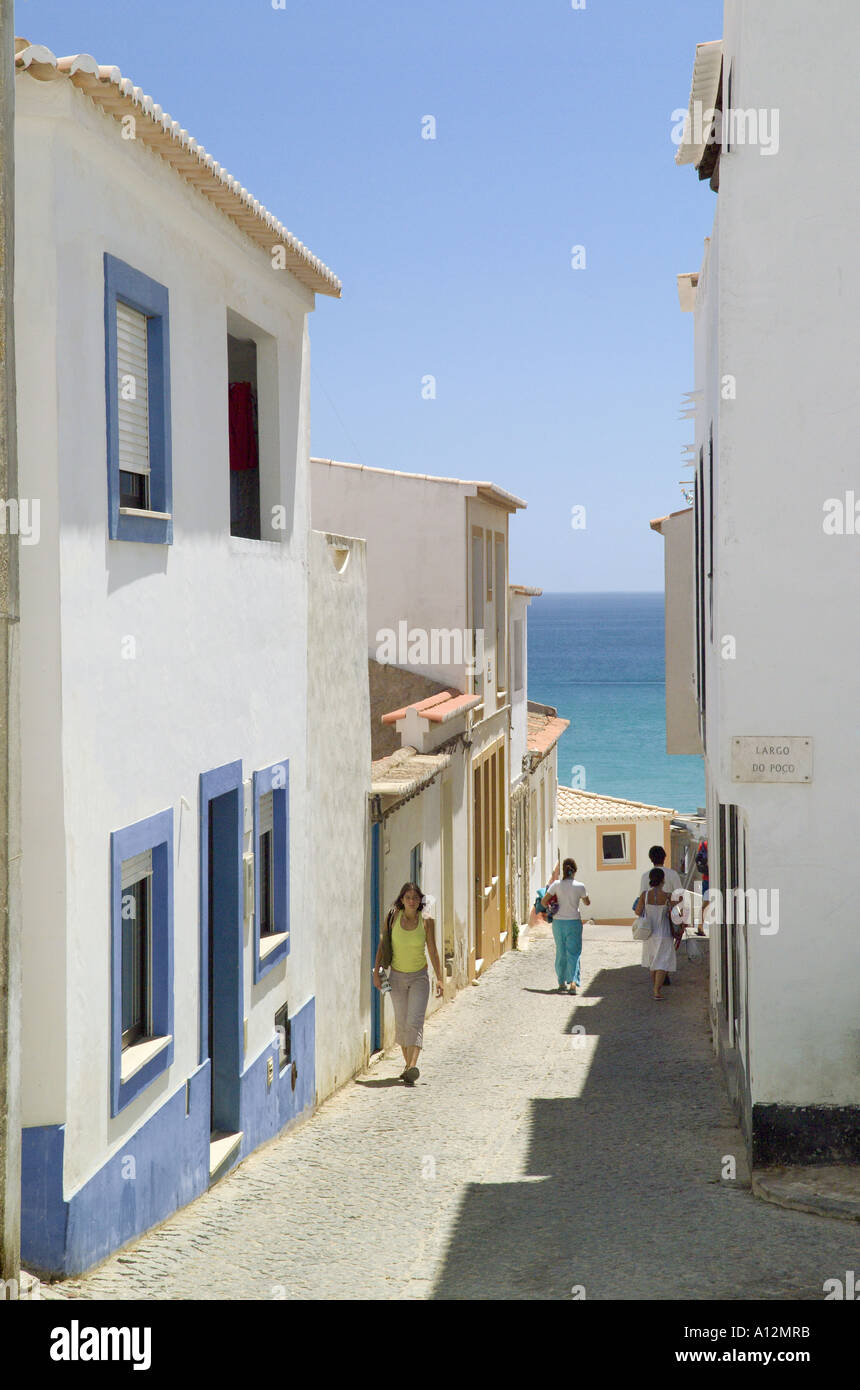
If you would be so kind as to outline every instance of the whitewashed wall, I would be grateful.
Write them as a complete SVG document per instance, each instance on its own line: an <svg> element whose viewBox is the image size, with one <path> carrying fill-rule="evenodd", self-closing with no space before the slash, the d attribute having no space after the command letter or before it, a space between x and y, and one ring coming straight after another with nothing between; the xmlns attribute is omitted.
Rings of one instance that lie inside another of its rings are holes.
<svg viewBox="0 0 860 1390"><path fill-rule="evenodd" d="M383 904L381 919L381 927L403 884L410 879L410 853L416 844L423 843L422 891L434 899L431 905L436 921L436 942L442 964L441 931L438 909L443 891L441 840L441 777L437 777L433 782L386 817L381 831ZM390 997L386 996L383 1003L383 1043L386 1048L394 1046L394 1014ZM427 1016L431 1014L445 1001L436 997L433 970L430 966L431 990Z"/></svg>
<svg viewBox="0 0 860 1390"><path fill-rule="evenodd" d="M527 725L528 680L527 665L528 635L528 609L531 599L527 596L518 594L509 590L509 659L508 663L511 712L510 740L511 782L516 783L523 774L523 759L527 751L528 730ZM522 684L519 690L515 689L515 638L517 621L522 623Z"/></svg>
<svg viewBox="0 0 860 1390"><path fill-rule="evenodd" d="M702 755L696 700L696 669L694 589L694 544L693 511L689 509L665 518L660 527L665 546L664 563L666 611L665 646L667 753Z"/></svg>
<svg viewBox="0 0 860 1390"><path fill-rule="evenodd" d="M860 893L856 822L860 743L856 735L860 666L845 620L860 604L860 536L824 534L824 502L858 489L856 454L860 420L856 365L860 357L860 267L856 252L860 183L846 174L844 135L854 124L855 53L860 35L860 10L848 2L812 9L801 0L784 0L778 8L729 2L726 7L725 70L734 62L734 104L780 111L780 152L770 157L747 145L722 158L717 221L697 305L697 384L705 389L704 430L714 416L718 467L714 645L709 660L707 765L712 815L715 799L739 804L749 822L749 887L766 894L779 893L779 930L770 936L749 930L749 1015L753 1102L856 1106L858 1058L857 1000L860 948L855 906ZM733 782L729 758L733 735L794 734L814 739L814 776L811 785L752 785ZM720 383L727 373L736 379L736 399L720 400ZM720 641L727 634L736 640L736 658L720 659ZM816 885L812 897L798 890L798 874Z"/></svg>
<svg viewBox="0 0 860 1390"><path fill-rule="evenodd" d="M366 874L369 835L368 802L371 758L366 629L366 547L364 541L311 532L310 543L308 683L308 793L311 805L313 885L309 903L315 950L316 1000L316 1089L321 1100L362 1066L369 1055L371 970L369 881Z"/></svg>
<svg viewBox="0 0 860 1390"><path fill-rule="evenodd" d="M313 297L281 272L153 153L120 138L119 126L64 83L19 83L17 150L19 223L17 281L21 487L44 498L41 543L22 550L25 990L25 1125L66 1122L65 1177L67 1191L88 1176L197 1067L199 954L197 806L199 773L240 757L246 774L286 756L291 762L291 957L253 987L250 939L245 946L246 1063L272 1041L274 1013L286 997L296 1009L313 994L314 950L309 926L306 734L308 388L305 321ZM167 286L170 296L174 543L169 547L108 541L105 429L103 254L106 250ZM109 1119L109 832L172 806L175 814L175 1050L173 1066L115 1119ZM228 308L276 337L281 488L290 523L277 542L255 542L230 538L226 342ZM132 636L136 658L123 660L121 643ZM63 961L64 914L70 927Z"/></svg>
<svg viewBox="0 0 860 1390"><path fill-rule="evenodd" d="M667 843L664 820L660 816L636 821L636 864L630 869L597 869L598 849L597 824L611 830L610 822L560 822L558 831L562 849L562 858L572 857L578 865L577 878L588 886L592 906L582 912L597 921L633 921L632 903L640 891L641 877L644 871L652 867L647 852L654 845Z"/></svg>
<svg viewBox="0 0 860 1390"><path fill-rule="evenodd" d="M552 876L560 843L560 828L557 816L557 744L529 775L530 879L530 899L533 903L537 892L544 889Z"/></svg>
<svg viewBox="0 0 860 1390"><path fill-rule="evenodd" d="M312 522L317 529L360 535L368 541L368 653L378 660L379 634L405 621L408 630L464 629L468 621L467 604L465 510L462 488L450 483L404 477L371 468L357 470L314 459L311 464ZM436 666L398 659L391 664L415 670L466 691L464 666L453 662Z"/></svg>

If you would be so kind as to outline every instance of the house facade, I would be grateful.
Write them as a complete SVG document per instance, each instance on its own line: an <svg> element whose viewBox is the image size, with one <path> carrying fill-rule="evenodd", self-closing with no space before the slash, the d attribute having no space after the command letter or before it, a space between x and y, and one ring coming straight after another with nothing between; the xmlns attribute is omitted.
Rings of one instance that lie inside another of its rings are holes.
<svg viewBox="0 0 860 1390"><path fill-rule="evenodd" d="M327 1041L348 988L337 979L317 998L317 962L337 924L318 906L322 841L344 846L349 874L363 873L368 746L343 764L339 804L328 803L324 830L313 822L309 734L323 726L308 702L328 673L308 657L308 615L364 614L363 547L310 532L308 319L317 293L339 296L339 281L141 91L85 54L63 60L23 39L18 43L16 289L19 449L22 496L40 500L41 535L21 552L23 1012L23 1259L32 1270L68 1274L85 1269L195 1196L260 1143L313 1108L321 1083L327 1089L365 1052L370 1000L350 1006L347 1047ZM346 683L340 717L361 721L361 690ZM336 594L343 548L351 566Z"/></svg>
<svg viewBox="0 0 860 1390"><path fill-rule="evenodd" d="M398 735L399 746L424 756L455 748L449 770L441 779L440 825L453 818L449 872L444 866L440 842L439 877L429 890L443 903L445 956L454 961L451 978L459 985L475 978L513 944L510 862L511 703L509 657L508 518L526 504L493 484L412 474L328 460L311 459L313 525L334 530L348 527L368 540L368 652L371 662L419 681L433 681L435 692L388 708L378 716ZM402 843L390 871L374 870L373 884L406 881L411 862ZM376 851L384 855L384 836Z"/></svg>
<svg viewBox="0 0 860 1390"><path fill-rule="evenodd" d="M599 923L621 925L634 922L632 904L639 895L642 873L651 867L647 852L657 844L666 850L666 865L673 867L672 844L672 810L567 787L561 785L558 789L558 833L561 857L572 857L577 863L577 877L587 885L591 902L588 915Z"/></svg>
<svg viewBox="0 0 860 1390"><path fill-rule="evenodd" d="M811 10L799 0L782 0L776 24L773 7L727 0L724 37L697 50L686 142L677 154L717 191L716 215L700 269L679 278L683 307L693 311L695 330L694 500L685 574L676 568L672 602L683 592L694 622L697 731L704 747L711 898L711 1015L716 1042L755 1164L856 1161L860 1153L856 985L860 969L860 945L855 922L860 876L855 848L855 810L860 774L860 742L856 735L860 667L841 622L860 596L855 497L859 404L854 383L860 352L860 281L855 246L860 190L846 174L835 131L850 127L853 40L860 38L860 11L848 2ZM666 709L680 711L687 697L678 689ZM816 885L808 894L798 891L799 874ZM692 733L685 721L677 739L687 744Z"/></svg>

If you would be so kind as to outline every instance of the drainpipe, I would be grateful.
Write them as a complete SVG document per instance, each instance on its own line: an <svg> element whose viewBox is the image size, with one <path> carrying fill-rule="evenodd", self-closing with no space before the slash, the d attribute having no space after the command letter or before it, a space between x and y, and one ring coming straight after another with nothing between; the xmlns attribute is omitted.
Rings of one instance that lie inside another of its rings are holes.
<svg viewBox="0 0 860 1390"><path fill-rule="evenodd" d="M18 534L10 529L10 508L4 508L0 544L0 1274L4 1280L19 1279L21 1164L20 1063L21 931L17 875L20 868L18 706L16 695L18 670ZM18 497L13 309L14 223L14 0L0 0L0 245L0 504Z"/></svg>

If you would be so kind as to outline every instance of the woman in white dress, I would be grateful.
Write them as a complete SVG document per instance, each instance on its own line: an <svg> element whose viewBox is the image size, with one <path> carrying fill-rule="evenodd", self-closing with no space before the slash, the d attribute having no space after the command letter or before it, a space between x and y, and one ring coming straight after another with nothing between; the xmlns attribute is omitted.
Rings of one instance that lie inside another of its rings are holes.
<svg viewBox="0 0 860 1390"><path fill-rule="evenodd" d="M654 1000L662 1001L662 987L668 973L674 972L676 965L676 951L670 916L671 894L664 889L664 870L655 866L649 873L649 888L639 896L636 906L637 916L645 917L652 928L651 935L642 943L642 965L650 971L653 995Z"/></svg>

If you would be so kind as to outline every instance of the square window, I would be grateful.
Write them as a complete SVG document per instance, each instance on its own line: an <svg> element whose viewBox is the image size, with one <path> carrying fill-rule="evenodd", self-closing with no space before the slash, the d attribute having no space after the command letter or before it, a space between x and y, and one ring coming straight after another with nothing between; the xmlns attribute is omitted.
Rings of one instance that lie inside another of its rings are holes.
<svg viewBox="0 0 860 1390"><path fill-rule="evenodd" d="M109 538L163 544L172 542L172 496L168 289L107 252L104 257L105 291L106 387Z"/></svg>
<svg viewBox="0 0 860 1390"><path fill-rule="evenodd" d="M597 826L597 868L605 870L620 869L630 869L635 865L636 853L636 842L635 825Z"/></svg>
<svg viewBox="0 0 860 1390"><path fill-rule="evenodd" d="M623 861L627 860L626 838L622 833L603 834L603 858L607 861Z"/></svg>

